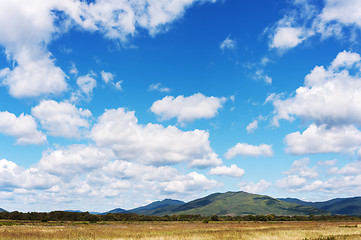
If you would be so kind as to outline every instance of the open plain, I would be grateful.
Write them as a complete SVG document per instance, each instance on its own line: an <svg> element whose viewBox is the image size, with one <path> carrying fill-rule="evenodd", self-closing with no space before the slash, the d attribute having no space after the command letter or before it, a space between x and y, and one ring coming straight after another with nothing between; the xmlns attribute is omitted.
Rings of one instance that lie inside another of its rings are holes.
<svg viewBox="0 0 361 240"><path fill-rule="evenodd" d="M42 239L57 240L70 239L83 240L100 239L104 240L113 239L143 239L156 240L171 239L180 240L221 239L299 239L306 240L361 239L361 222L263 222L211 222L207 223L199 222L99 222L95 223L83 222L46 222L24 221L0 221L0 240L11 240L15 239L28 240Z"/></svg>

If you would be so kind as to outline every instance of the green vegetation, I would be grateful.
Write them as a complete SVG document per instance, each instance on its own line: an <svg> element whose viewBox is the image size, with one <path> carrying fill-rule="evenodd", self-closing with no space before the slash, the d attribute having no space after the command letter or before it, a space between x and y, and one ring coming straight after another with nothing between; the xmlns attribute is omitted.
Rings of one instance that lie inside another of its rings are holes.
<svg viewBox="0 0 361 240"><path fill-rule="evenodd" d="M107 222L112 221L135 222L160 221L166 222L175 221L210 221L214 222L235 221L248 221L261 222L274 221L272 222L281 221L279 222L288 221L357 221L361 221L361 216L358 217L354 216L332 216L322 215L314 216L316 215L302 216L279 216L271 214L265 215L255 215L233 216L229 215L223 216L216 215L208 216L203 216L199 214L187 214L156 216L140 215L133 213L120 213L96 214L91 214L88 212L75 212L55 211L48 213L43 213L33 212L25 213L14 211L16 212L4 212L0 213L0 219L7 220L39 221L44 222L62 221L85 222Z"/></svg>
<svg viewBox="0 0 361 240"><path fill-rule="evenodd" d="M199 214L203 216L221 215L229 215L233 216L240 215L266 215L270 214L279 215L331 215L328 212L318 209L293 203L290 203L266 196L262 195L252 194L244 192L229 192L225 193L215 193L203 198L198 199L179 206L168 206L164 208L159 208L153 211L143 212L147 215L156 215L158 216L174 214Z"/></svg>
<svg viewBox="0 0 361 240"><path fill-rule="evenodd" d="M361 215L361 197L355 197L353 198L338 198L327 201L321 202L310 202L302 201L298 199L294 198L282 198L278 200L280 200L292 203L296 203L305 206L309 206L317 208L322 209L333 214L350 215Z"/></svg>

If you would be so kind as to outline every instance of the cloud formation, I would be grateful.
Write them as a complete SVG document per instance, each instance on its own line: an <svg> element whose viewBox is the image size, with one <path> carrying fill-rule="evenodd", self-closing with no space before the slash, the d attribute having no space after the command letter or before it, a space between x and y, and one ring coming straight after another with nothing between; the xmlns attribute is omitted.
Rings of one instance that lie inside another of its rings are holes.
<svg viewBox="0 0 361 240"><path fill-rule="evenodd" d="M157 115L163 120L168 120L173 118L177 118L178 122L185 122L203 118L211 118L215 116L222 107L226 100L224 97L220 98L214 97L208 97L200 93L198 93L188 97L185 97L182 95L175 97L171 96L167 96L160 100L154 102L151 107L150 110Z"/></svg>
<svg viewBox="0 0 361 240"><path fill-rule="evenodd" d="M291 7L283 17L272 28L269 35L270 39L269 47L284 51L295 47L299 45L314 36L318 36L322 39L330 37L344 38L348 35L347 30L360 29L361 27L361 22L360 13L361 5L360 1L354 0L326 0L323 9L321 9L312 3L312 1L304 0L306 1L293 1Z"/></svg>
<svg viewBox="0 0 361 240"><path fill-rule="evenodd" d="M279 120L283 119L293 121L293 116L297 116L320 123L331 124L344 124L361 123L361 108L359 103L361 100L361 82L359 65L360 63L360 58L359 54L344 51L339 53L335 59L328 68L321 66L317 66L305 77L304 86L298 88L293 96L283 100L278 96L272 95L268 98L273 104L275 108L274 124L278 125ZM350 72L356 72L351 75Z"/></svg>
<svg viewBox="0 0 361 240"><path fill-rule="evenodd" d="M250 193L261 193L268 189L271 185L272 187L272 183L268 182L263 179L262 178L259 182L255 183L251 182L247 183L241 183L239 184L239 188L242 192L243 191Z"/></svg>
<svg viewBox="0 0 361 240"><path fill-rule="evenodd" d="M230 148L224 155L226 159L231 159L239 155L242 156L250 156L254 157L263 156L269 157L273 156L272 145L262 144L258 146L254 145L250 145L246 143L237 143L234 147Z"/></svg>
<svg viewBox="0 0 361 240"><path fill-rule="evenodd" d="M32 115L40 121L42 128L46 129L48 133L53 136L63 137L70 138L78 138L83 137L90 126L90 122L89 121L92 115L90 111L86 109L79 109L75 106L69 103L65 102L58 102L51 100L42 100L40 104L32 108Z"/></svg>
<svg viewBox="0 0 361 240"><path fill-rule="evenodd" d="M108 147L112 149L117 157L124 160L140 162L144 164L163 165L174 164L184 162L188 162L190 166L199 166L197 167L218 165L222 162L214 152L210 146L209 137L209 133L202 130L197 130L184 132L173 126L163 127L162 125L154 124L140 125L133 112L128 112L121 108L108 110L102 115L101 115L91 131L91 137L98 146Z"/></svg>
<svg viewBox="0 0 361 240"><path fill-rule="evenodd" d="M236 40L230 38L230 36L226 36L228 37L223 41L221 42L219 46L221 50L230 49L234 49L236 48L236 44L237 44Z"/></svg>
<svg viewBox="0 0 361 240"><path fill-rule="evenodd" d="M209 174L214 175L227 176L239 178L243 176L245 172L244 170L238 167L234 164L233 163L230 167L224 166L220 166L212 168L211 169L209 172Z"/></svg>
<svg viewBox="0 0 361 240"><path fill-rule="evenodd" d="M46 95L57 95L68 90L67 77L61 68L55 65L55 60L47 47L54 38L73 28L78 28L92 32L99 32L107 38L121 41L124 45L129 38L137 34L138 29L146 29L152 35L165 30L168 24L181 17L187 8L196 3L215 2L215 0L182 0L161 2L152 0L142 1L131 0L127 1L103 0L89 3L78 0L66 0L62 1L52 0L47 1L36 0L32 1L1 1L0 8L4 12L0 17L0 29L2 33L0 37L0 45L4 47L7 58L13 67L0 70L0 78L3 84L9 88L9 93L16 98L35 97ZM79 86L89 94L92 84L83 85L85 78L80 78Z"/></svg>
<svg viewBox="0 0 361 240"><path fill-rule="evenodd" d="M46 137L41 131L37 130L37 125L35 119L31 116L22 114L17 117L16 115L6 111L4 112L0 112L0 133L7 135L14 136L17 140L17 144L42 144L48 141Z"/></svg>

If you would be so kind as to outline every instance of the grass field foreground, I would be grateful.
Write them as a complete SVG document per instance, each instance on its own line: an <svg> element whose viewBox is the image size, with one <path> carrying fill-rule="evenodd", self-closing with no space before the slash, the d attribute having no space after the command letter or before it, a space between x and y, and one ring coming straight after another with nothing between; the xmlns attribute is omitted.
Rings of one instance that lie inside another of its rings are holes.
<svg viewBox="0 0 361 240"><path fill-rule="evenodd" d="M134 222L130 223L116 222L81 223L77 222L50 222L46 223L38 222L10 221L0 221L0 240L11 240L15 239L28 240L43 239L56 240L75 239L80 240L103 239L139 239L160 240L165 239L186 240L190 239L194 240L205 239L296 239L310 240L313 239L317 240L348 239L361 239L361 222L211 222L207 223L197 222Z"/></svg>

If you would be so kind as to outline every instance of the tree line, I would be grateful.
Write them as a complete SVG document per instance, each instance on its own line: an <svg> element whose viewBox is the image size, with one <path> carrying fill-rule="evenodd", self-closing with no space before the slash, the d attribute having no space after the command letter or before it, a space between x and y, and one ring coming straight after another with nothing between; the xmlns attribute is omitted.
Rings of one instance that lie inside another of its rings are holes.
<svg viewBox="0 0 361 240"><path fill-rule="evenodd" d="M234 216L220 216L214 215L206 217L206 216L186 214L174 215L156 216L140 215L133 213L118 213L96 214L91 214L88 212L53 211L48 213L44 212L32 212L24 213L16 211L12 212L0 212L0 219L13 220L20 220L41 221L45 222L50 221L87 221L91 222L106 221L202 221L206 223L210 221L361 221L361 216L341 216L337 215L331 216L317 216L313 215L305 216L277 216L272 214L266 215L256 215Z"/></svg>

